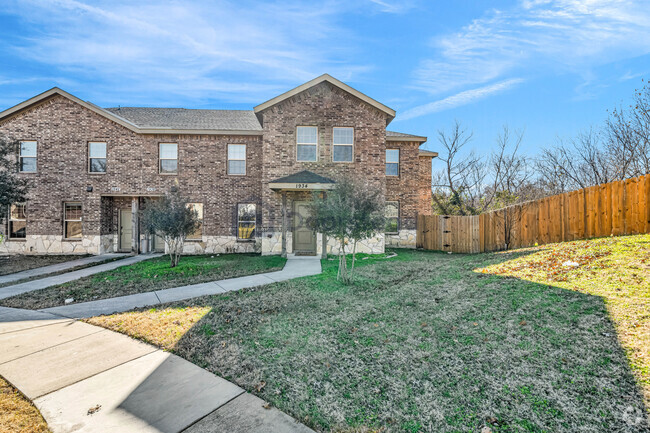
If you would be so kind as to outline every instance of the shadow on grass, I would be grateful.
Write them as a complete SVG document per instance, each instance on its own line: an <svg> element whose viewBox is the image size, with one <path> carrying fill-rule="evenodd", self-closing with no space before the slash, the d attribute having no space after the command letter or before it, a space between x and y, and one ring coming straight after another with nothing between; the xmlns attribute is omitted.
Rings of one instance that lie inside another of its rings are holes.
<svg viewBox="0 0 650 433"><path fill-rule="evenodd" d="M399 432L478 431L487 426L495 432L649 431L643 400L601 297L509 277L475 273L477 269L529 254L533 251L477 255L454 255L417 251L401 251L393 259L359 258L355 285L342 285L335 280L337 261L323 261L323 274L253 289L170 304L169 308L203 307L211 310L192 324L170 349L190 361L240 385L317 430L334 432L359 427Z"/></svg>

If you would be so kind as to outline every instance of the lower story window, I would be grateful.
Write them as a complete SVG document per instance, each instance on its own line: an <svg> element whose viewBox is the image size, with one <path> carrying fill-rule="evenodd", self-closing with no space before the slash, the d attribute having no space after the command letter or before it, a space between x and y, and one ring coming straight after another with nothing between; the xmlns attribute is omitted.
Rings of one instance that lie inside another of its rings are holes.
<svg viewBox="0 0 650 433"><path fill-rule="evenodd" d="M199 225L197 229L187 237L187 239L196 240L202 240L202 234L203 212L203 203L187 203L187 207L197 212L198 217L199 221Z"/></svg>
<svg viewBox="0 0 650 433"><path fill-rule="evenodd" d="M9 217L9 239L26 239L26 221L25 204L15 204L11 205Z"/></svg>
<svg viewBox="0 0 650 433"><path fill-rule="evenodd" d="M398 233L399 227L399 201L387 201L385 208L385 216L386 220L385 233L390 234L394 234Z"/></svg>
<svg viewBox="0 0 650 433"><path fill-rule="evenodd" d="M254 239L256 226L256 204L238 204L238 217L237 238L243 240L249 240Z"/></svg>
<svg viewBox="0 0 650 433"><path fill-rule="evenodd" d="M82 236L82 205L78 202L66 202L64 205L64 238L69 239L80 239Z"/></svg>

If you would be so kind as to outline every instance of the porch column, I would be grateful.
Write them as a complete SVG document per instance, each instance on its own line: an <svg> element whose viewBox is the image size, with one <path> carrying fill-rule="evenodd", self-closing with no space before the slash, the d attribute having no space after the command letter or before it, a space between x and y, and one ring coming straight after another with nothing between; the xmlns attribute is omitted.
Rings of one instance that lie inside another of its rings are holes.
<svg viewBox="0 0 650 433"><path fill-rule="evenodd" d="M139 255L140 245L139 220L139 197L133 197L132 200L132 252Z"/></svg>
<svg viewBox="0 0 650 433"><path fill-rule="evenodd" d="M328 256L327 249L327 235L324 233L322 233L322 247L321 258L323 259L327 259L327 254ZM323 199L327 198L326 197L326 193L327 192L323 191L322 194Z"/></svg>
<svg viewBox="0 0 650 433"><path fill-rule="evenodd" d="M287 195L286 191L282 191L282 257L286 257L287 255L286 235L287 229Z"/></svg>

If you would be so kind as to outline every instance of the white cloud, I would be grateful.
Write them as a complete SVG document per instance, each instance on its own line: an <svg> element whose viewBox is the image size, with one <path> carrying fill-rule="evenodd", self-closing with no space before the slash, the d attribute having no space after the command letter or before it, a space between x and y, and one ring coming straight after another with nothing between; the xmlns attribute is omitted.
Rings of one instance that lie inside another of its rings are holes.
<svg viewBox="0 0 650 433"><path fill-rule="evenodd" d="M414 6L414 1L408 0L369 0L370 3L372 3L379 8L380 11L386 13L403 13L413 8Z"/></svg>
<svg viewBox="0 0 650 433"><path fill-rule="evenodd" d="M402 113L396 120L406 120L437 112L462 106L501 92L505 91L523 82L523 79L516 78L506 80L493 84L461 92L445 98L409 109Z"/></svg>
<svg viewBox="0 0 650 433"><path fill-rule="evenodd" d="M582 76L591 68L619 60L650 53L650 10L646 0L521 0L516 7L509 10L493 10L454 33L436 38L432 42L433 54L427 59L423 60L415 72L415 86L431 94L437 94L506 78L513 75L537 76L543 73L575 73Z"/></svg>
<svg viewBox="0 0 650 433"><path fill-rule="evenodd" d="M288 83L304 82L326 71L346 80L368 70L369 66L346 60L353 57L353 34L334 23L337 10L328 4L257 2L220 0L156 1L101 0L92 4L79 0L21 0L8 4L5 12L16 15L31 29L12 41L11 49L24 57L78 77L78 90L87 82L93 81L85 93L88 97L103 95L112 90L135 99L143 97L150 103L163 103L165 98L216 99L244 102L259 102L287 88ZM158 100L151 99L151 95L160 95Z"/></svg>

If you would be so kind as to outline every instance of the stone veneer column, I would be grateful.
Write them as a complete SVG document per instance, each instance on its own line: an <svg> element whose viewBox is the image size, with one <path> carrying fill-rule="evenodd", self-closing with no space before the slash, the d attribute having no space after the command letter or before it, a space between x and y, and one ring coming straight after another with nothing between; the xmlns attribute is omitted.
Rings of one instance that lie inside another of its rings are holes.
<svg viewBox="0 0 650 433"><path fill-rule="evenodd" d="M282 258L287 256L286 233L287 235L287 195L286 191L282 191L282 254Z"/></svg>
<svg viewBox="0 0 650 433"><path fill-rule="evenodd" d="M139 234L139 217L138 219L139 211L139 197L133 197L132 200L132 253L139 254L140 245L139 244L140 237Z"/></svg>

